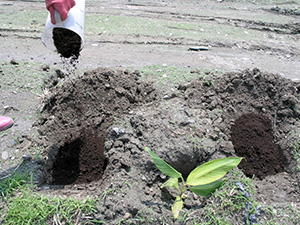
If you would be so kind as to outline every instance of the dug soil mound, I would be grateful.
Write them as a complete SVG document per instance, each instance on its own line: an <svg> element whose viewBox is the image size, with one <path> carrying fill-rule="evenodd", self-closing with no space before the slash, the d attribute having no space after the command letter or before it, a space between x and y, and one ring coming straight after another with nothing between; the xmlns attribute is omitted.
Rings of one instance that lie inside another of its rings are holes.
<svg viewBox="0 0 300 225"><path fill-rule="evenodd" d="M160 185L168 178L155 167L144 147L148 147L179 171L186 177L192 169L202 163L213 159L238 155L244 157L240 169L248 176L253 177L259 191L255 198L271 204L277 201L288 202L299 201L300 197L299 186L299 172L292 144L299 133L300 84L283 78L278 75L264 73L256 69L222 75L208 74L191 83L179 85L171 98L164 98L151 84L141 81L140 73L123 70L111 70L101 68L88 72L77 78L51 88L52 95L46 99L39 125L39 131L47 142L48 161L45 170L46 182L51 185L56 184L68 185L60 193L70 196L91 196L103 199L98 213L92 216L96 219L112 225L123 219L137 225L143 217L148 224L166 223L171 224L181 224L172 219L171 205L176 197L172 191L160 189ZM186 225L209 221L204 208L204 199L189 193L189 198L185 199L183 213ZM242 224L244 209L240 209L227 217L234 224ZM285 186L284 193L280 193L280 198L273 199L281 191L275 188L283 182ZM263 188L271 179L272 184L267 191ZM266 145L272 146L271 152L265 152ZM209 202L215 202L217 197L211 196ZM59 176L70 177L67 181ZM268 216L260 218L267 220ZM231 197L237 193L230 193Z"/></svg>
<svg viewBox="0 0 300 225"><path fill-rule="evenodd" d="M131 73L127 71L113 71L101 68L97 70L87 72L77 79L71 80L62 87L56 86L52 83L47 86L53 86L51 90L52 95L46 100L43 109L43 115L39 122L41 128L39 131L51 144L49 156L52 160L48 160L48 166L51 171L50 179L52 184L65 184L89 182L95 180L99 180L102 176L106 161L104 154L104 144L106 136L106 129L112 124L113 118L127 112L136 105L157 99L157 93L151 85L142 83L138 81L140 76L138 72ZM60 73L56 74L61 77Z"/></svg>

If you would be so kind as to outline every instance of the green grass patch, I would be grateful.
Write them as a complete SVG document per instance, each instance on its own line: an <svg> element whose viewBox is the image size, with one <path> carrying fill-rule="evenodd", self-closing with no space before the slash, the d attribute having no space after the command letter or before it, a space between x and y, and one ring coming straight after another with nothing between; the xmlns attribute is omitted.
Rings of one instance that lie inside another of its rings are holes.
<svg viewBox="0 0 300 225"><path fill-rule="evenodd" d="M6 7L4 11L2 8L0 15L0 28L7 29L20 29L26 31L31 31L33 30L42 32L44 28L46 22L47 16L47 11L44 7L39 10L35 10L27 11L29 10L18 11L16 12L14 7Z"/></svg>
<svg viewBox="0 0 300 225"><path fill-rule="evenodd" d="M86 199L81 201L70 198L65 198L41 195L35 191L35 187L33 184L32 177L27 174L12 173L14 175L5 177L0 180L0 224L14 225L17 224L31 224L35 225L46 224L89 224L96 221L93 217L85 218L87 214L92 215L97 212L96 201L98 200ZM97 224L96 222L91 224Z"/></svg>
<svg viewBox="0 0 300 225"><path fill-rule="evenodd" d="M199 78L199 73L191 73L191 69L190 68L180 67L171 67L159 65L154 65L156 66L149 66L145 67L140 70L144 77L150 80L155 83L156 86L174 87L174 86L188 82L197 78Z"/></svg>
<svg viewBox="0 0 300 225"><path fill-rule="evenodd" d="M20 187L26 184L29 180L28 175L26 174L13 174L12 176L8 176L3 178L0 178L0 196L3 197L12 195L14 191L15 191Z"/></svg>
<svg viewBox="0 0 300 225"><path fill-rule="evenodd" d="M128 35L140 35L173 36L179 37L186 36L190 36L201 29L201 24L184 22L180 22L148 18L128 16L102 15L94 14L87 14L85 19L86 19L85 33L90 34L96 34L101 33L108 34L112 34L119 35L117 34Z"/></svg>
<svg viewBox="0 0 300 225"><path fill-rule="evenodd" d="M47 223L55 224L55 222L59 224L84 224L86 219L82 219L86 214L93 213L97 211L95 200L87 199L84 201L79 201L74 199L68 198L51 197L45 196L32 192L30 188L26 187L27 188L21 188L21 191L14 197L6 200L6 207L1 210L2 216L3 214L2 223L7 224L49 224Z"/></svg>
<svg viewBox="0 0 300 225"><path fill-rule="evenodd" d="M259 31L246 29L241 27L235 27L229 24L223 24L213 23L206 21L201 22L168 20L152 18L148 18L128 16L102 15L94 14L87 14L86 16L85 35L96 35L100 33L108 35L139 35L169 38L184 38L196 41L202 40L219 41L229 41L233 40L237 41L244 40L255 40L259 41L264 38L263 35L258 35Z"/></svg>
<svg viewBox="0 0 300 225"><path fill-rule="evenodd" d="M26 91L32 91L38 94L42 94L42 90L43 78L47 77L47 73L41 69L41 63L36 63L20 62L16 65L12 64L9 62L0 62L0 68L1 70L0 75L1 79L0 90L8 90L21 92Z"/></svg>
<svg viewBox="0 0 300 225"><path fill-rule="evenodd" d="M278 205L269 208L270 212L277 218L271 219L272 220L266 222L267 225L272 225L291 224L299 224L300 218L300 204L290 203L286 205Z"/></svg>
<svg viewBox="0 0 300 225"><path fill-rule="evenodd" d="M220 21L201 20L201 22L193 19L193 15L197 16L214 17L216 9L210 9L205 10L205 6L202 6L203 10L199 12L192 9L187 13L195 13L190 15L191 19L181 19L149 18L138 16L108 15L90 14L86 14L85 21L85 35L94 35L103 34L108 36L113 35L122 35L124 41L131 36L147 36L156 39L161 38L167 41L172 41L186 39L190 41L203 43L207 41L212 42L218 42L231 44L242 41L250 41L255 44L262 44L266 45L270 42L270 38L263 29L263 26L257 25L257 29L253 28L251 29L254 25L248 26L242 23L236 23L241 26L235 26L233 20L232 22ZM240 14L233 16L235 12L231 9L220 12L220 17L229 18L246 19L246 20L262 22L283 24L293 22L290 18L278 17L278 15L270 13L260 13L250 12L247 14L238 13ZM293 41L287 35L275 34L278 39ZM252 19L257 17L258 15L260 19ZM223 16L221 12L225 13Z"/></svg>
<svg viewBox="0 0 300 225"><path fill-rule="evenodd" d="M194 224L197 225L211 224L218 225L228 225L232 224L232 221L240 221L239 224L251 224L249 218L250 215L255 215L258 222L258 224L274 225L289 224L297 224L300 219L300 205L297 203L281 203L273 205L272 206L258 202L255 198L257 189L252 179L245 176L240 170L236 169L229 172L227 181L207 200L200 217L194 219ZM240 190L237 184L239 182L244 185L244 189L250 196L246 197L244 192ZM248 205L248 211L247 222L244 223L246 205ZM260 215L257 214L257 207L261 207Z"/></svg>
<svg viewBox="0 0 300 225"><path fill-rule="evenodd" d="M209 74L217 74L222 75L224 71L211 70L197 69L193 69L185 67L172 67L160 65L155 65L151 66L147 66L141 69L140 70L143 79L147 80L154 83L154 86L158 89L163 90L163 92L174 92L180 84L184 84L192 81L197 79L201 77L205 77Z"/></svg>
<svg viewBox="0 0 300 225"><path fill-rule="evenodd" d="M212 195L207 201L203 209L201 217L195 219L195 224L212 224L216 225L231 224L231 221L238 221L242 224L246 203L249 207L249 215L254 214L258 205L255 201L253 197L255 193L256 189L253 183L252 179L247 178L240 170L236 169L230 172L228 177L221 187L215 191ZM237 181L244 185L245 191L250 195L247 199L244 192L238 189Z"/></svg>
<svg viewBox="0 0 300 225"><path fill-rule="evenodd" d="M294 159L295 161L296 159L297 165L297 170L300 171L300 130L296 131L291 131L290 136L291 134L291 142L290 146L291 150L291 153Z"/></svg>

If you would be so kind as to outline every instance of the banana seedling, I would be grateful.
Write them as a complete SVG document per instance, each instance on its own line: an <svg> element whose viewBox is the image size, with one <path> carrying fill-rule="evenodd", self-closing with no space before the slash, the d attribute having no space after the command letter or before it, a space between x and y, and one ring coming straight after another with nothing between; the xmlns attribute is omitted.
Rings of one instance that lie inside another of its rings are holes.
<svg viewBox="0 0 300 225"><path fill-rule="evenodd" d="M181 209L183 208L183 200L185 191L189 190L200 196L208 196L222 184L221 178L226 175L229 171L237 166L241 162L242 158L236 157L223 158L210 161L203 164L191 171L186 180L184 180L182 174L175 169L154 153L147 147L145 149L150 155L155 164L159 170L170 178L166 182L161 185L161 188L170 187L176 188L180 194L176 198L175 202L172 206L172 210L174 218L178 217ZM179 185L179 179L181 179L181 185Z"/></svg>

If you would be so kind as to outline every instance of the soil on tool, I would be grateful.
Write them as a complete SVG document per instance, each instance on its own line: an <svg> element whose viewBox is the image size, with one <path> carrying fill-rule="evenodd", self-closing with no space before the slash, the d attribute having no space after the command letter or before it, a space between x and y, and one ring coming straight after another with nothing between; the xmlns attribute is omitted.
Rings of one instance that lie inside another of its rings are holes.
<svg viewBox="0 0 300 225"><path fill-rule="evenodd" d="M278 75L264 73L257 69L244 71L239 73L228 73L221 76L210 73L193 82L179 85L170 98L164 98L161 92L149 83L140 80L140 73L123 70L113 70L99 68L85 73L77 79L70 80L61 85L56 85L50 89L52 94L45 102L39 126L39 133L47 138L48 154L45 175L48 184L71 184L63 190L64 195L73 196L81 190L82 196L102 196L104 190L114 190L100 207L100 213L96 218L114 224L128 214L132 218L144 214L174 225L171 219L159 217L163 214L172 217L170 206L174 199L172 192L161 190L160 186L167 178L159 172L149 156L142 148L147 147L151 149L185 176L194 168L209 160L237 155L244 157L241 167L247 176L260 178L255 181L258 189L257 198L265 202L279 201L274 196L280 195L280 201L290 202L300 198L299 187L294 185L299 174L291 145L294 135L290 132L299 130L299 114L300 102L298 96L300 92L300 84L283 78ZM193 221L193 214L201 215L201 197L193 197L184 203L183 213L192 210L191 217L187 216L187 221ZM266 182L271 179L273 186L266 189ZM281 186L283 179L285 193L283 196ZM152 210L151 214L146 214L150 206ZM272 152L267 152L266 146Z"/></svg>
<svg viewBox="0 0 300 225"><path fill-rule="evenodd" d="M81 37L77 34L69 29L59 28L58 29L57 27L53 29L53 41L58 53L63 57L66 58L70 58L70 56L73 61L77 60L80 54L81 42Z"/></svg>

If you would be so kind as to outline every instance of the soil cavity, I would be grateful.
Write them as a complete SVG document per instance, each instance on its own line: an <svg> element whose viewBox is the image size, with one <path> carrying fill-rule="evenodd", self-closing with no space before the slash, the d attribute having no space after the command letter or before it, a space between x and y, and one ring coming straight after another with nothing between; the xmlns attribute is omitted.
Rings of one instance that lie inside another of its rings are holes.
<svg viewBox="0 0 300 225"><path fill-rule="evenodd" d="M53 31L53 41L58 53L60 54L65 68L69 74L74 74L77 68L78 60L80 54L81 42L81 37L76 33L68 29L62 28L54 28Z"/></svg>
<svg viewBox="0 0 300 225"><path fill-rule="evenodd" d="M233 143L235 151L237 155L244 158L240 164L239 163L239 168L242 169L246 176L251 177L254 175L260 179L262 179L269 175L274 175L279 172L283 172L283 163L282 157L280 153L279 147L274 142L271 120L264 116L258 114L250 113L251 114L246 114L237 119L231 129L231 139Z"/></svg>
<svg viewBox="0 0 300 225"><path fill-rule="evenodd" d="M106 166L106 160L104 154L104 147L105 135L99 135L91 130L86 131L82 132L81 136L75 140L71 142L66 144L60 148L53 164L52 180L53 184L58 185L66 185L76 183L85 183L101 179Z"/></svg>

